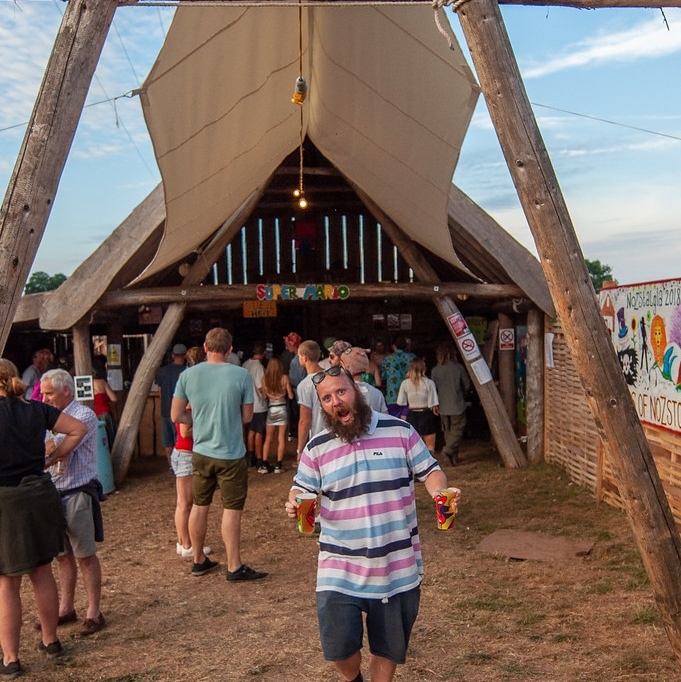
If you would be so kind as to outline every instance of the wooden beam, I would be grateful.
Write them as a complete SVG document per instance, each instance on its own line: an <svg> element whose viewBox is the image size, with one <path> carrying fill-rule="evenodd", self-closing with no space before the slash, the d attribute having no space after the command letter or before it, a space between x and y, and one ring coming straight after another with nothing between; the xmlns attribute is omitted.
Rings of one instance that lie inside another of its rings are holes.
<svg viewBox="0 0 681 682"><path fill-rule="evenodd" d="M41 329L60 330L71 328L89 312L108 288L116 276L142 245L165 220L165 208L163 186L159 184L131 213L87 259L81 263L71 276L54 292L43 306L40 315L40 325Z"/></svg>
<svg viewBox="0 0 681 682"><path fill-rule="evenodd" d="M594 295L582 252L563 197L529 102L498 5L494 0L472 0L458 8L458 14L494 126L536 244L561 324L603 444L608 451L614 475L676 657L681 661L681 540L647 441Z"/></svg>
<svg viewBox="0 0 681 682"><path fill-rule="evenodd" d="M451 185L448 201L448 219L452 230L452 222L460 230L471 236L484 250L488 257L494 258L503 268L511 280L521 288L532 302L550 316L555 316L555 311L547 283L539 262L527 249L520 244L487 213L456 186Z"/></svg>
<svg viewBox="0 0 681 682"><path fill-rule="evenodd" d="M476 343L477 357L461 348L461 339L454 331L453 319L463 319L451 296L433 297L435 304L458 346L462 360L468 371L486 415L493 439L505 465L509 468L520 468L527 464L525 456L520 448L513 430L507 416L499 393L491 378L488 367L481 355ZM436 274L415 243L404 234L385 212L380 209L371 198L358 187L354 187L356 192L375 218L419 279L432 282L437 280Z"/></svg>
<svg viewBox="0 0 681 682"><path fill-rule="evenodd" d="M124 307L135 307L143 304L152 305L171 303L201 303L256 300L256 284L252 285L226 285L162 287L113 291L104 294L97 304L97 309L108 309ZM465 295L470 298L511 298L523 296L521 288L511 285L504 285L468 283L422 283L348 284L350 299L370 299L389 296L399 296L405 298L430 299L445 296ZM299 301L303 300L303 290L306 284L299 284Z"/></svg>
<svg viewBox="0 0 681 682"><path fill-rule="evenodd" d="M0 285L0 353L4 348L19 301L48 220L61 176L75 133L89 87L117 5L117 0L72 0L66 5L63 17L9 185L0 212L0 270L3 279Z"/></svg>
<svg viewBox="0 0 681 682"><path fill-rule="evenodd" d="M544 0L501 0L500 4L534 6L544 7L551 6L560 6L581 9L633 8L646 8L657 9L669 7L681 7L681 0L666 0L662 2L656 2L653 0L552 0L548 2Z"/></svg>
<svg viewBox="0 0 681 682"><path fill-rule="evenodd" d="M121 417L111 453L114 480L118 484L122 483L126 476L139 430L139 424L147 398L157 370L161 363L166 351L172 343L176 332L184 316L186 303L173 303L168 307L159 326L136 371ZM216 232L211 241L198 257L183 280L183 285L192 286L199 284L207 275L219 255L240 230L244 221L253 211L264 191L260 187L250 195Z"/></svg>

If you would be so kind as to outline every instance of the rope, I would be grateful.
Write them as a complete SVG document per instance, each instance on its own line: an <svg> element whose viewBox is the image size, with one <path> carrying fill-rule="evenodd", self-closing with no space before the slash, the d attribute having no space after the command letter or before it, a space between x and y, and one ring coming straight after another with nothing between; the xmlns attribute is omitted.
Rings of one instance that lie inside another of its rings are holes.
<svg viewBox="0 0 681 682"><path fill-rule="evenodd" d="M466 0L438 0L432 0L432 4L434 11L434 18L437 29L445 38L448 44L450 50L455 50L456 46L451 35L450 31L446 30L442 23L441 17L444 13L444 7L452 5L454 12L457 12L459 8L469 0Z"/></svg>

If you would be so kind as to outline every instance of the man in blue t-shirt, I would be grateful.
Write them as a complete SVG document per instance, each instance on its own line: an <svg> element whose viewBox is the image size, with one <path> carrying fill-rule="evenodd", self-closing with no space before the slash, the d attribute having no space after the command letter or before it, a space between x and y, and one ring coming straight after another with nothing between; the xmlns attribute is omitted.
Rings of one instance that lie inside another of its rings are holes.
<svg viewBox="0 0 681 682"><path fill-rule="evenodd" d="M189 532L194 552L193 576L201 576L217 568L219 564L204 555L204 548L208 514L215 489L219 488L223 507L222 534L227 556L227 581L258 580L267 577L267 573L257 572L241 562L240 534L241 522L248 486L248 464L245 457L246 449L243 438L243 425L250 422L253 415L254 391L252 378L247 370L227 362L227 357L232 349L232 337L228 330L215 327L207 333L204 345L206 361L189 368L180 375L176 386L171 408L171 417L174 422L189 424L193 426L192 482L193 504L189 519Z"/></svg>

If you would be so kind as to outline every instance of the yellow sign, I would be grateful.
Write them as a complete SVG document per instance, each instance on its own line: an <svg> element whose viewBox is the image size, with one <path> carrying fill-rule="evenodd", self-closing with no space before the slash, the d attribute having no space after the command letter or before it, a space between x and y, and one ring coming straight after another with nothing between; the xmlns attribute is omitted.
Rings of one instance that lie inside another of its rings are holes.
<svg viewBox="0 0 681 682"><path fill-rule="evenodd" d="M254 318L277 317L277 305L275 300L258 300L254 301L243 301L243 318Z"/></svg>

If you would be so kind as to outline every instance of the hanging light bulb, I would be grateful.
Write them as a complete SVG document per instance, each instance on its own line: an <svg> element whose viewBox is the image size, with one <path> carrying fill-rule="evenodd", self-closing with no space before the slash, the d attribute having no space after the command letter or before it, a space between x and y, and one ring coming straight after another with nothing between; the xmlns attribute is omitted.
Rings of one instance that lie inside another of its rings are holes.
<svg viewBox="0 0 681 682"><path fill-rule="evenodd" d="M304 193L301 193L299 197L298 203L298 207L301 209L307 209L309 205L307 200L304 195Z"/></svg>
<svg viewBox="0 0 681 682"><path fill-rule="evenodd" d="M301 75L296 78L294 91L293 96L291 101L295 104L302 105L306 98L307 94L308 87L305 78Z"/></svg>

